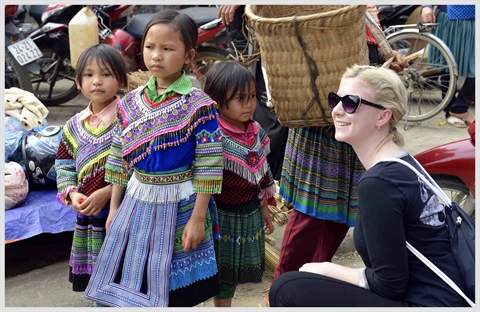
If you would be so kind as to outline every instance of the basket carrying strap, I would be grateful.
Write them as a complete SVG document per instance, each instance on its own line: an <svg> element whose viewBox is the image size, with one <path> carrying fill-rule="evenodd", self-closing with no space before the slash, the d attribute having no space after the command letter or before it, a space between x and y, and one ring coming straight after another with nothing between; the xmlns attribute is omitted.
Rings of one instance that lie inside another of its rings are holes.
<svg viewBox="0 0 480 312"><path fill-rule="evenodd" d="M473 303L453 281L442 271L436 266L427 258L421 253L417 250L407 241L406 242L407 248L444 281L454 290L462 297L466 300L471 307L475 307L475 303ZM425 184L446 204L450 203L451 200L448 197L440 188L436 182L432 179L428 173L424 169L423 171L428 178L428 179L423 175L414 167L410 164L402 159L391 157L392 158L383 159L377 162L385 162L392 161L400 163L408 167L420 177ZM413 158L418 165L423 169L416 159Z"/></svg>
<svg viewBox="0 0 480 312"><path fill-rule="evenodd" d="M307 107L303 112L301 116L301 120L305 119L306 114L310 109L315 101L320 108L324 122L327 122L327 117L325 112L321 104L319 93L318 89L316 88L315 81L319 74L317 65L311 56L307 53L305 44L298 31L298 24L296 16L293 16L293 25L296 36L299 43L302 48L303 53L307 61L307 64L309 68L310 74L310 85L311 89L314 94L313 98L310 102Z"/></svg>
<svg viewBox="0 0 480 312"><path fill-rule="evenodd" d="M385 56L385 59L388 60L394 57L391 46L389 44L383 32L379 27L377 24L370 15L367 10L365 12L365 16L366 24L369 29L377 41L381 49Z"/></svg>

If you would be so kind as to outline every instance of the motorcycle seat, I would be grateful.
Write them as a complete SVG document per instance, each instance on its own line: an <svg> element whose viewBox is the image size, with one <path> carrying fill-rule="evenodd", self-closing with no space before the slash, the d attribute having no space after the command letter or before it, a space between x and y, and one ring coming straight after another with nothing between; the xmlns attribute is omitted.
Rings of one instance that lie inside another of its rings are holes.
<svg viewBox="0 0 480 312"><path fill-rule="evenodd" d="M218 8L214 7L191 7L185 9L177 10L178 12L189 15L196 23L198 28L199 27L204 24L212 21L216 19ZM142 40L144 30L147 24L152 18L156 13L141 13L133 16L131 20L126 29L126 31L139 40Z"/></svg>
<svg viewBox="0 0 480 312"><path fill-rule="evenodd" d="M36 21L40 21L41 19L41 17L48 5L31 5L28 12L31 17Z"/></svg>

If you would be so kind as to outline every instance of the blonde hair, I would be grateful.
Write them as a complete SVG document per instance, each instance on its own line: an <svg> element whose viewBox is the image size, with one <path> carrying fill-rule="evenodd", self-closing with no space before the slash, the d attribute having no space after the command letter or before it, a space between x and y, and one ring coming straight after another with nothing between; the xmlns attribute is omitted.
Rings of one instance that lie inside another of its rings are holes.
<svg viewBox="0 0 480 312"><path fill-rule="evenodd" d="M403 147L404 145L404 139L402 134L396 130L396 126L403 118L406 113L407 94L405 86L396 72L390 69L366 65L354 65L347 69L341 78L358 78L373 90L376 97L376 103L388 109L392 112L392 116L389 122L389 133L390 137L398 146Z"/></svg>

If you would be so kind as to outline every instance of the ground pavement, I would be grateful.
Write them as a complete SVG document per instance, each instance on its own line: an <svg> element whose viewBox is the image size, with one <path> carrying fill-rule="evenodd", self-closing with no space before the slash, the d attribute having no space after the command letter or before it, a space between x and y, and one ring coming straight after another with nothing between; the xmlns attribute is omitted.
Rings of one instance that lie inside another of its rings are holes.
<svg viewBox="0 0 480 312"><path fill-rule="evenodd" d="M5 279L5 307L92 307L91 302L83 297L82 293L75 293L71 291L71 286L67 280L68 264L67 259L59 262L12 277ZM403 122L396 128L405 136L405 150L412 154L414 154L444 143L450 142L468 137L467 129L455 128L444 123L443 113L418 125L410 124L411 128L406 131ZM268 289L272 273L270 269L265 274L263 283L258 285L247 285L238 287L237 293L233 301L234 307L263 307L263 297ZM48 123L54 125L62 125L74 114L85 108L88 102L83 96L79 96L70 102L57 107L49 107ZM360 266L364 265L353 250L350 231L334 259L335 262L350 266ZM276 249L280 247L284 226L277 227L273 236L276 241ZM212 299L199 306L208 307L213 307ZM473 104L469 110L474 116L475 112ZM32 252L29 256L34 257L36 253ZM10 268L15 265L10 263Z"/></svg>

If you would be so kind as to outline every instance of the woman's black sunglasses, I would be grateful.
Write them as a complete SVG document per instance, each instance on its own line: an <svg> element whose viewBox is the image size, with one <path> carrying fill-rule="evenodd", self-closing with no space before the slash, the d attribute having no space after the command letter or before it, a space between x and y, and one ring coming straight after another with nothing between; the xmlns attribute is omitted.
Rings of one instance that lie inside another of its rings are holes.
<svg viewBox="0 0 480 312"><path fill-rule="evenodd" d="M351 114L355 113L359 108L361 104L364 104L378 109L385 110L385 108L381 106L362 99L360 96L354 95L346 95L341 97L337 94L331 91L328 95L328 106L332 111L341 100L343 109L346 113Z"/></svg>

